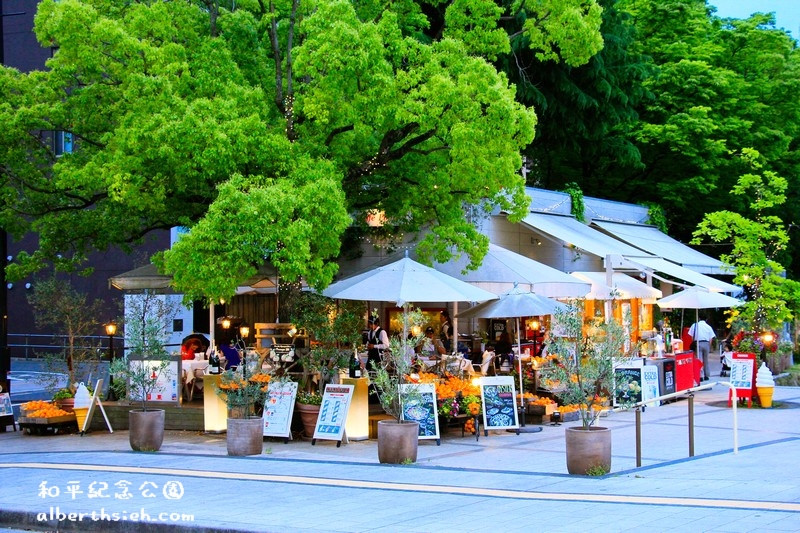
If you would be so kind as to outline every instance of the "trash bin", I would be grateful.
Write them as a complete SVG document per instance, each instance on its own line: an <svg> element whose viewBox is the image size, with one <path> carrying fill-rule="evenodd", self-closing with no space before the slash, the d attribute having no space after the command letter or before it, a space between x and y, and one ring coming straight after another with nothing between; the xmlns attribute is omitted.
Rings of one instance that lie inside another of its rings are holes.
<svg viewBox="0 0 800 533"><path fill-rule="evenodd" d="M694 356L693 352L687 351L674 354L675 362L675 392L677 392L688 389L694 386L694 370L693 366Z"/></svg>

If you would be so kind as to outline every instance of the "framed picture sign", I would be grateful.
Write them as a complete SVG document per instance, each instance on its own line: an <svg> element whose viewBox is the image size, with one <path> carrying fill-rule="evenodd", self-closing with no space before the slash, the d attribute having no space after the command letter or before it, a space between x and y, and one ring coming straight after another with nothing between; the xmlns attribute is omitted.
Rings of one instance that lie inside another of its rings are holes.
<svg viewBox="0 0 800 533"><path fill-rule="evenodd" d="M345 436L344 431L348 412L354 389L354 385L344 384L329 384L325 388L319 414L312 441L313 446L317 439L332 440L338 441L337 446L338 448L342 441Z"/></svg>
<svg viewBox="0 0 800 533"><path fill-rule="evenodd" d="M419 439L440 439L439 423L437 413L437 402L434 384L400 384L400 396L402 415L403 420L419 422Z"/></svg>

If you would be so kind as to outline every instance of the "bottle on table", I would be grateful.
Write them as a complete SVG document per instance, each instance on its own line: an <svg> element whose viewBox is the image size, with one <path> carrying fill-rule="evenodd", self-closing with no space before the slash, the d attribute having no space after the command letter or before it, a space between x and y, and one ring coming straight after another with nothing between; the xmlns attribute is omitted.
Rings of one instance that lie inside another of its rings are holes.
<svg viewBox="0 0 800 533"><path fill-rule="evenodd" d="M360 359L359 359L357 351L354 351L354 356L351 360L350 368L349 370L349 374L351 378L359 378L362 376L361 365Z"/></svg>
<svg viewBox="0 0 800 533"><path fill-rule="evenodd" d="M211 355L209 359L209 374L220 374L220 368L221 364L219 356L215 350Z"/></svg>

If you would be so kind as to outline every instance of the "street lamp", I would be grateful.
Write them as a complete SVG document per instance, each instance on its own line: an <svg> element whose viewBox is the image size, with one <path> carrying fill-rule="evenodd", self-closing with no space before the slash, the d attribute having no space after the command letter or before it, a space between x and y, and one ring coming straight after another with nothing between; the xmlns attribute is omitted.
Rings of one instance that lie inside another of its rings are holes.
<svg viewBox="0 0 800 533"><path fill-rule="evenodd" d="M115 359L114 344L114 337L117 331L117 325L112 321L104 325L105 331L109 338L109 359L111 365ZM117 400L113 385L113 374L109 371L109 377L108 400Z"/></svg>
<svg viewBox="0 0 800 533"><path fill-rule="evenodd" d="M767 358L766 351L767 353L767 348L771 345L774 340L774 336L771 331L766 331L762 333L761 338L763 345L761 352L760 357L762 361L766 362Z"/></svg>

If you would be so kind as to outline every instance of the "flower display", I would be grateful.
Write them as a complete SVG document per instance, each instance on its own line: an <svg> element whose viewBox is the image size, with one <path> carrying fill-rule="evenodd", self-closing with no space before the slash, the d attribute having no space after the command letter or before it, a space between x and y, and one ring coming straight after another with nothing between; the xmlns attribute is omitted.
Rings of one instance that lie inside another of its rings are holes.
<svg viewBox="0 0 800 533"><path fill-rule="evenodd" d="M740 352L760 354L764 350L774 353L778 348L777 335L773 332L769 331L761 333L741 330L732 338L732 345L735 351ZM767 335L771 335L772 342L765 342L764 339Z"/></svg>
<svg viewBox="0 0 800 533"><path fill-rule="evenodd" d="M256 415L263 406L271 378L269 374L259 372L245 377L242 372L242 367L236 370L228 370L221 374L217 389L219 396L226 401L230 418L246 418L252 415Z"/></svg>

